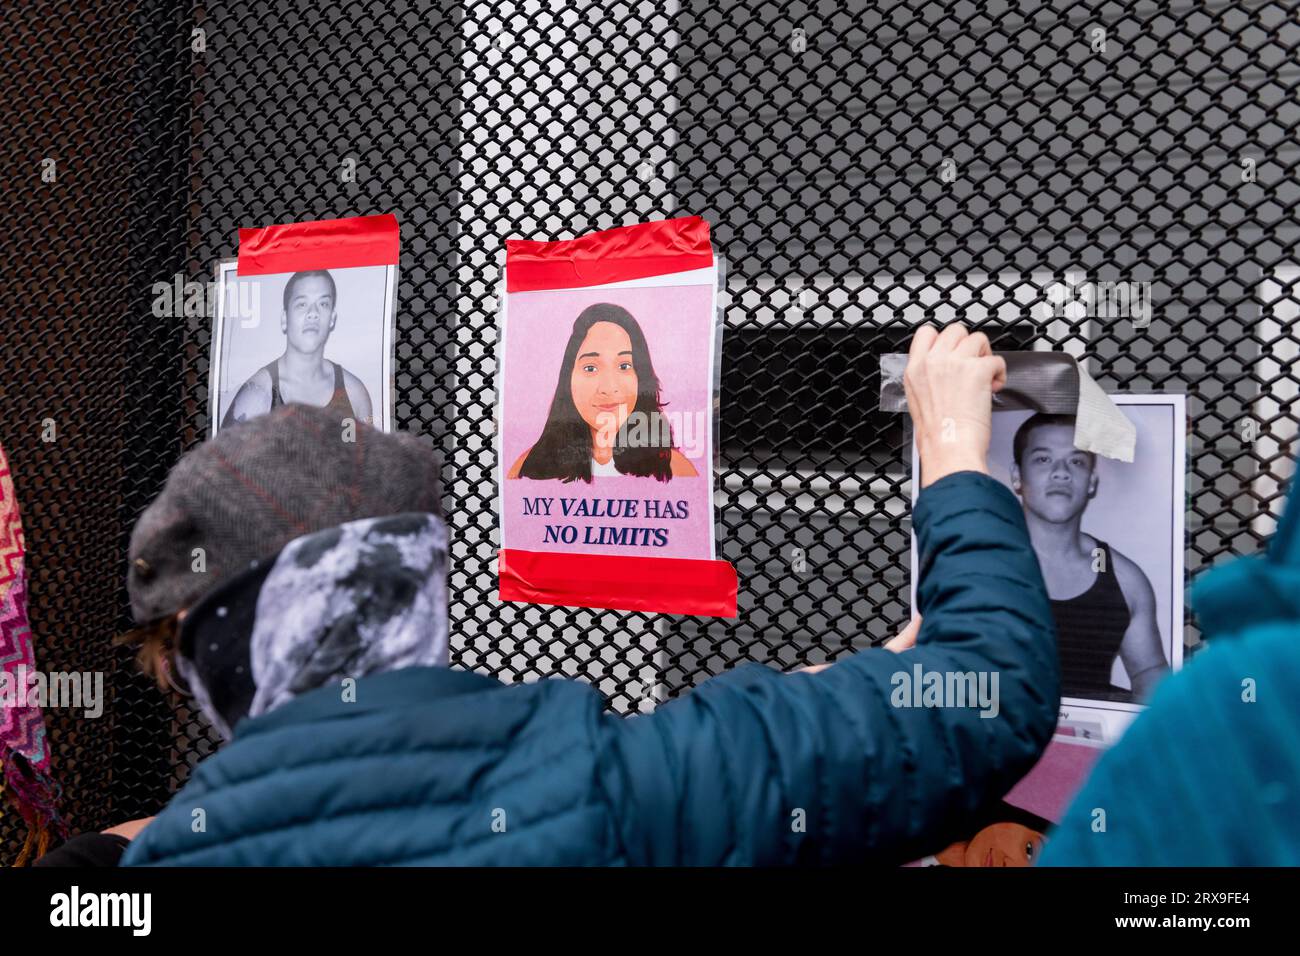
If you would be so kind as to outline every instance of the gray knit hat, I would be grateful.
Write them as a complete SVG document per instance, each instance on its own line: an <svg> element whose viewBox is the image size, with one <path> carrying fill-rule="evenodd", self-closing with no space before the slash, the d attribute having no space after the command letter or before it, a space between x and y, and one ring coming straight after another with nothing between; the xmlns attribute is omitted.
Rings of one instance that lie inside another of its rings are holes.
<svg viewBox="0 0 1300 956"><path fill-rule="evenodd" d="M292 404L227 429L182 457L171 472L161 494L143 513L133 529L129 551L128 589L134 618L143 625L186 608L229 575L276 554L297 537L357 519L410 512L440 513L439 457L429 445L408 434L385 434L366 425L342 422L331 409Z"/></svg>

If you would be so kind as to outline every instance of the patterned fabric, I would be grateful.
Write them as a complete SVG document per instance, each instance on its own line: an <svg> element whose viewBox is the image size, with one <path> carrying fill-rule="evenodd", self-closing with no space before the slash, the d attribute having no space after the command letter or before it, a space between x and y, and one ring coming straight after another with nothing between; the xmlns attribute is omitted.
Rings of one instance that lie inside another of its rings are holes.
<svg viewBox="0 0 1300 956"><path fill-rule="evenodd" d="M447 534L441 519L431 513L411 513L354 521L295 539L273 558L258 562L213 590L184 617L176 666L206 717L229 740L238 721L268 712L307 691L380 672L423 666L447 666L448 658L446 574Z"/></svg>
<svg viewBox="0 0 1300 956"><path fill-rule="evenodd" d="M44 853L52 835L66 835L66 829L58 813L59 789L50 775L50 751L41 708L26 705L26 675L35 670L34 650L27 615L24 535L7 459L0 447L0 675L7 675L0 683L14 690L0 699L0 813L9 805L14 806L28 824L28 839L17 861L19 866Z"/></svg>

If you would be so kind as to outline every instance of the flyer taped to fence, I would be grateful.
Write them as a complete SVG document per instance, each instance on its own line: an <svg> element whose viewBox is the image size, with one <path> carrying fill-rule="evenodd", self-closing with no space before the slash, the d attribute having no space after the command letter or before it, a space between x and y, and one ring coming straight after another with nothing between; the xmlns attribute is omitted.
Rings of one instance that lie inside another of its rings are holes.
<svg viewBox="0 0 1300 956"><path fill-rule="evenodd" d="M712 253L707 222L697 216L620 227L556 242L507 240L499 309L497 389L498 513L500 522L499 591L502 600L566 606L727 617L737 614L737 575L730 563L716 558L713 495L722 326L717 304L724 263Z"/></svg>
<svg viewBox="0 0 1300 956"><path fill-rule="evenodd" d="M393 428L393 352L400 241L398 220L390 214L240 228L237 259L222 260L217 267L210 391L211 432L260 415L284 403L302 403L331 409L345 429L364 422L386 431Z"/></svg>

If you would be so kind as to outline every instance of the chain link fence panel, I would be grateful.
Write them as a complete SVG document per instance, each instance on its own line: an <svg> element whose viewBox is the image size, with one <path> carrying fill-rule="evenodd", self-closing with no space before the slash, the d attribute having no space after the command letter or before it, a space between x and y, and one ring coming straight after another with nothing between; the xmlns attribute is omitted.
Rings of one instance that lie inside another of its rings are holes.
<svg viewBox="0 0 1300 956"><path fill-rule="evenodd" d="M1163 2L624 0L339 0L48 2L14 2L1 11L0 140L7 228L0 246L0 425L27 527L33 623L40 669L106 673L109 699L102 718L51 709L46 718L72 829L96 829L155 812L219 743L193 706L150 685L110 638L130 627L123 576L128 532L178 457L208 434L209 315L157 313L155 283L209 283L217 260L234 255L237 227L394 211L403 230L395 366L396 423L440 449L452 545L453 663L515 682L562 674L594 683L618 713L644 712L743 660L781 667L820 662L884 640L907 620L910 483L904 420L878 411L878 356L904 348L918 322L961 320L988 333L996 348L1059 349L1080 357L1106 390L1188 395L1187 571L1257 549L1271 531L1290 476L1300 388L1296 238L1300 24L1295 3ZM740 617L732 621L502 604L495 599L494 360L499 261L505 237L556 238L682 213L706 216L728 268L717 508L720 554L740 571ZM1151 316L1057 314L1052 286L1077 280L1151 283ZM0 859L16 854L22 830L13 814L0 817Z"/></svg>

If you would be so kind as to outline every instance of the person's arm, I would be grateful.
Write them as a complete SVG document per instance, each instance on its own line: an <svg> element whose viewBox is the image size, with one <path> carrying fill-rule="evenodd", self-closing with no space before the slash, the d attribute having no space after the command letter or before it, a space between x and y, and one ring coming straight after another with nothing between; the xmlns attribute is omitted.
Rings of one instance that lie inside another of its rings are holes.
<svg viewBox="0 0 1300 956"><path fill-rule="evenodd" d="M134 840L155 818L151 817L141 818L123 823L102 831L106 835L112 835L119 836L127 840Z"/></svg>
<svg viewBox="0 0 1300 956"><path fill-rule="evenodd" d="M1156 619L1156 601L1152 585L1143 571L1131 559L1112 551L1116 576L1130 611L1130 622L1120 645L1119 655L1129 677L1134 701L1145 701L1168 668Z"/></svg>
<svg viewBox="0 0 1300 956"><path fill-rule="evenodd" d="M1056 725L1060 678L1048 599L1018 502L1005 487L981 472L987 447L990 392L998 378L981 335L966 344L949 329L937 341L932 329L920 351L947 346L945 357L909 380L909 400L922 453L923 485L912 519L919 550L918 610L923 617L916 646L900 656L878 648L859 653L818 673L785 675L752 664L718 677L645 717L605 718L602 779L617 814L621 841L633 862L661 864L772 864L861 859L900 863L951 843L986 804L1002 796L1036 761ZM909 706L918 669L949 684L948 675L983 676L989 706ZM949 448L940 433L958 440Z"/></svg>
<svg viewBox="0 0 1300 956"><path fill-rule="evenodd" d="M344 368L344 383L346 391L357 421L362 423L378 425L373 419L373 410L372 401L368 391L361 379Z"/></svg>
<svg viewBox="0 0 1300 956"><path fill-rule="evenodd" d="M659 864L778 864L853 859L900 863L949 844L987 803L1002 796L1034 764L1053 731L1059 702L1056 652L1048 602L1018 504L1008 491L988 476L962 472L947 476L921 493L914 519L923 570L917 598L923 621L916 646L902 654L872 648L817 673L784 675L760 666L747 665L707 682L648 716L609 720L605 784L620 812L622 840L634 862ZM912 706L917 667L924 675L985 674L993 706L941 707Z"/></svg>
<svg viewBox="0 0 1300 956"><path fill-rule="evenodd" d="M118 866L129 843L129 838L110 830L102 833L90 832L77 835L37 859L32 866L40 868L68 868L113 867Z"/></svg>
<svg viewBox="0 0 1300 956"><path fill-rule="evenodd" d="M1189 597L1207 646L1157 687L1146 708L1101 756L1047 841L1039 866L1189 867L1300 866L1300 816L1296 815L1294 795L1300 786L1300 698L1300 628L1297 623L1300 570L1252 557L1237 559L1202 573L1194 582ZM1294 489L1284 517L1300 502Z"/></svg>
<svg viewBox="0 0 1300 956"><path fill-rule="evenodd" d="M236 423L265 414L270 411L272 400L269 374L264 369L260 369L243 384L234 397L221 426L228 427Z"/></svg>

